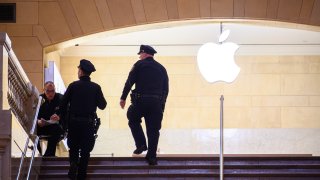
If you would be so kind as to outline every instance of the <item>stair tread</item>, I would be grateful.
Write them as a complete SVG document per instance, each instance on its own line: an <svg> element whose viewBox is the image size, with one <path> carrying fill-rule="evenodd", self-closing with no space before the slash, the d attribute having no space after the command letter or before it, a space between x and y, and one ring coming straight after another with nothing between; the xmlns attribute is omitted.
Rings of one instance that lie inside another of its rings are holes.
<svg viewBox="0 0 320 180"><path fill-rule="evenodd" d="M146 175L144 176L150 175L175 176L190 176L209 175L215 175L219 174L219 170L201 171L197 170L191 171L190 170L184 171L178 171L172 170L168 172L167 170L165 174L164 174L159 171L151 171L148 170L144 171L124 171L100 172L94 172L88 171L88 176L97 175L111 175L109 176L116 175L126 175L124 176ZM277 171L279 172L270 171L270 174L264 171L259 170L257 171L234 170L232 171L225 170L224 173L225 176L231 175L248 175L252 176L256 175L273 176L277 176L281 175L290 176L300 175L307 176L315 176L320 177L320 171L309 171L308 173L304 172L290 171ZM67 171L65 172L56 172L52 174L40 174L40 176L55 176L66 175Z"/></svg>
<svg viewBox="0 0 320 180"><path fill-rule="evenodd" d="M249 164L253 165L254 164L264 164L266 165L271 164L269 165L278 164L292 164L296 165L297 164L301 165L306 164L306 165L311 164L320 164L320 161L306 160L284 161L283 159L282 161L276 160L271 161L259 160L244 161L238 160L228 161L224 160L224 164L227 165L232 165L237 164L242 165ZM158 163L159 162L174 164L220 164L219 160L213 161L215 160L178 160L180 161L172 160L168 160L158 159ZM89 164L92 164L91 165L104 163L105 164L123 164L127 163L128 164L137 164L145 162L145 161L144 157L143 159L129 160L102 160L104 159L98 160L91 160L90 158ZM67 160L63 161L59 160L50 160L44 159L43 161L42 159L42 164L62 163L67 164L70 162Z"/></svg>
<svg viewBox="0 0 320 180"><path fill-rule="evenodd" d="M219 177L220 167L219 168L220 162L218 157L158 157L158 166L149 166L143 157L92 157L89 162L88 171L88 175L89 179L100 179L121 178L128 179L135 178L139 179L150 178L169 178L196 179L200 177L206 178ZM224 157L224 176L233 178L246 177L250 178L271 177L278 178L276 177L286 178L307 177L309 178L320 179L320 158L318 157L306 156L308 157ZM39 179L66 179L69 166L69 162L67 157L56 157L54 158L36 158L34 164L37 167L41 167ZM15 164L11 167L14 168Z"/></svg>
<svg viewBox="0 0 320 180"><path fill-rule="evenodd" d="M264 157L255 157L257 156L249 157L242 156L240 157L224 157L224 160L228 161L229 160L261 160L310 160L315 160L320 161L320 156L310 156L300 157L302 156L294 157L281 157L277 156L273 157L272 156ZM199 157L201 156L193 157L186 157L181 156L177 157L158 157L158 159L167 160L219 160L219 157ZM119 161L124 160L128 160L132 161L144 159L144 156L140 156L136 157L128 156L130 157L90 157L91 162L92 161L99 160L114 160ZM69 157L46 157L42 159L49 160L58 160L67 161ZM13 158L11 159L15 161L19 161L19 158ZM35 157L35 159L40 159L43 157Z"/></svg>
<svg viewBox="0 0 320 180"><path fill-rule="evenodd" d="M165 175L178 174L182 175L203 174L214 174L219 173L219 169L164 169L166 170L158 169L139 169L141 170L134 169L130 170L126 169L122 170L109 169L99 170L92 170L88 169L88 173L91 174L126 174L124 175L133 174L161 174ZM320 170L301 170L293 169L295 170L267 169L253 169L249 170L243 169L225 169L224 172L225 175L230 175L234 174L238 175L245 174L258 175L262 174L267 175L294 175L292 174L300 175L304 174L311 175L319 175L320 177ZM68 170L63 170L65 171L45 171L45 173L42 172L41 174L51 175L62 174L66 174Z"/></svg>

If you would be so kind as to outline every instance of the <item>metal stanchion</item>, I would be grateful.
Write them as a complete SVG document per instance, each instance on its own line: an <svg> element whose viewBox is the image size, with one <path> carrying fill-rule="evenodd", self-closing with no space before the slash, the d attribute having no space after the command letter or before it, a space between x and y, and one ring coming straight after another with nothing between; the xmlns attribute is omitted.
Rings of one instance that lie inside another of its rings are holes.
<svg viewBox="0 0 320 180"><path fill-rule="evenodd" d="M223 180L223 171L224 167L223 156L223 105L224 97L225 96L221 95L220 100L220 157L219 155L220 159L220 180Z"/></svg>

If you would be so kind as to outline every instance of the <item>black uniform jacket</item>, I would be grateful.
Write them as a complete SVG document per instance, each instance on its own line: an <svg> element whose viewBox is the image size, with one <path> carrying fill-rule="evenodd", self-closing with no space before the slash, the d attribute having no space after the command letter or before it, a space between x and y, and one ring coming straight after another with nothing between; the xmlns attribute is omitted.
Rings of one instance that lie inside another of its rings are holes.
<svg viewBox="0 0 320 180"><path fill-rule="evenodd" d="M42 118L46 120L50 120L50 117L55 113L59 115L59 106L62 100L63 96L63 95L59 93L55 93L55 94L54 98L50 101L46 98L45 94L42 94L40 95L44 100L40 107L38 115L38 119L40 119Z"/></svg>
<svg viewBox="0 0 320 180"><path fill-rule="evenodd" d="M107 103L102 92L101 87L97 84L93 82L91 82L91 80L89 76L81 76L80 80L72 82L68 87L64 95L63 102L62 100L61 108L62 114L66 114L68 106L69 104L69 111L70 115L82 116L86 116L93 115L96 111L97 107L102 110L106 108Z"/></svg>
<svg viewBox="0 0 320 180"><path fill-rule="evenodd" d="M127 80L124 87L121 98L122 100L126 100L128 94L131 89L131 88L135 83L135 88L134 92L141 94L156 95L162 96L166 98L168 94L169 90L168 77L166 70L161 64L156 61L151 57L141 60L137 61L130 72Z"/></svg>

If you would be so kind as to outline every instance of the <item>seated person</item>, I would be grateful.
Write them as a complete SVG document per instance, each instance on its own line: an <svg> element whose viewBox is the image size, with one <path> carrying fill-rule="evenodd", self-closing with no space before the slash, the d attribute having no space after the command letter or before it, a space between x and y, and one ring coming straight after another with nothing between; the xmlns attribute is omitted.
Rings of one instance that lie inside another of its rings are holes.
<svg viewBox="0 0 320 180"><path fill-rule="evenodd" d="M44 93L40 95L43 99L42 103L40 107L38 115L37 128L37 135L40 136L45 136L48 141L48 143L46 151L44 155L42 156L55 156L57 143L62 139L64 132L62 128L59 113L59 106L62 99L63 95L55 92L55 86L53 82L49 81L45 83L44 88ZM42 150L39 142L38 145L38 149L40 154L42 154Z"/></svg>

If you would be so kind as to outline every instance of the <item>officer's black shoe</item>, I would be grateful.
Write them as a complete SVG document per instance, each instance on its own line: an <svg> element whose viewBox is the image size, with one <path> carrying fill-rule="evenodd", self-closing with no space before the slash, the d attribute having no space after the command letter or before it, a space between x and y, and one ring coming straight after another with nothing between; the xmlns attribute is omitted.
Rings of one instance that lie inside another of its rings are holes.
<svg viewBox="0 0 320 180"><path fill-rule="evenodd" d="M68 177L72 180L76 180L77 176L77 174L78 168L77 163L71 163L70 166L68 174Z"/></svg>
<svg viewBox="0 0 320 180"><path fill-rule="evenodd" d="M86 175L84 175L78 174L77 179L78 180L85 180L86 179Z"/></svg>
<svg viewBox="0 0 320 180"><path fill-rule="evenodd" d="M145 145L142 146L133 151L134 154L141 154L142 152L147 150L147 146Z"/></svg>
<svg viewBox="0 0 320 180"><path fill-rule="evenodd" d="M158 165L157 160L157 158L150 158L146 157L146 161L147 159L148 164L153 166L154 165Z"/></svg>

